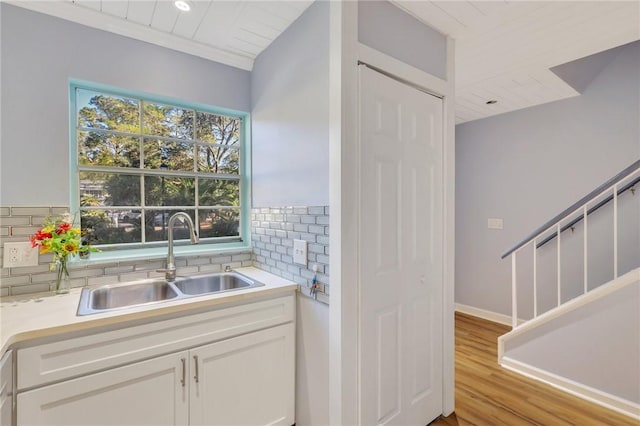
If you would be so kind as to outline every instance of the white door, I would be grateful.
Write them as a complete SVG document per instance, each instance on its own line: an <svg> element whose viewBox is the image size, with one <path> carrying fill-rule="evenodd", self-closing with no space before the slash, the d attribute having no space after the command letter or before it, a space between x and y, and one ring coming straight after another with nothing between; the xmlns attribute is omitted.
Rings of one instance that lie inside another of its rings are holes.
<svg viewBox="0 0 640 426"><path fill-rule="evenodd" d="M442 100L361 65L359 69L360 85L360 203L361 245L359 301L360 353L360 420L362 425L425 425L442 413L442 345L443 239Z"/></svg>
<svg viewBox="0 0 640 426"><path fill-rule="evenodd" d="M279 326L225 340L191 350L191 387L190 414L191 426L241 426L278 425L289 426L295 423L294 411L295 391L295 342L294 337L295 327L293 323Z"/></svg>
<svg viewBox="0 0 640 426"><path fill-rule="evenodd" d="M17 397L17 426L24 426L89 426L162 426L187 425L189 420L188 405L188 380L182 381L183 376L187 379L187 351L129 365L43 387L35 390L19 393Z"/></svg>

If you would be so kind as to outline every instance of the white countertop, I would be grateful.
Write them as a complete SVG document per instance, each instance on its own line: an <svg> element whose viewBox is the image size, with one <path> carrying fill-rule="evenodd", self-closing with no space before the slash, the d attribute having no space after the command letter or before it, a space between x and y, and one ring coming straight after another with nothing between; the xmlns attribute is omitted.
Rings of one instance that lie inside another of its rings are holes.
<svg viewBox="0 0 640 426"><path fill-rule="evenodd" d="M0 357L12 345L29 340L137 320L159 317L169 314L179 313L206 307L251 300L256 298L274 296L294 291L298 284L253 267L236 269L236 271L256 280L263 282L265 286L175 300L171 300L149 305L117 309L113 311L82 316L76 316L81 289L72 289L70 293L62 295L38 294L2 298L0 305Z"/></svg>

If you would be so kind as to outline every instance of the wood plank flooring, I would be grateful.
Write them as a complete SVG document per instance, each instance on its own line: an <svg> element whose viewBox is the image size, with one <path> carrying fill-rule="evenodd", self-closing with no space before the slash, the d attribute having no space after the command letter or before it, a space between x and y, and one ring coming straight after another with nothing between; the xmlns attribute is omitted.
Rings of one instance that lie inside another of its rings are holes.
<svg viewBox="0 0 640 426"><path fill-rule="evenodd" d="M456 389L455 413L447 418L441 418L431 423L431 426L452 425L462 426L467 425L506 425L510 426L527 425L561 426L565 425L588 426L640 426L640 422L612 411L557 390L547 385L511 372L500 367L497 362L497 337L509 331L510 327L456 312L455 327L455 361L456 373L455 384Z"/></svg>

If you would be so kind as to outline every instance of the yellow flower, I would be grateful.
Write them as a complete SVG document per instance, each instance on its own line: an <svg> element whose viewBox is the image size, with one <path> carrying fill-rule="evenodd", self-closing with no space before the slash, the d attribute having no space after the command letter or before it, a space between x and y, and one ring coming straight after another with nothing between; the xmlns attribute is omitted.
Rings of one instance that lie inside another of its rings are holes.
<svg viewBox="0 0 640 426"><path fill-rule="evenodd" d="M55 225L53 224L49 224L51 225L45 226L46 227L42 228L42 232L45 233L52 233L55 229Z"/></svg>
<svg viewBox="0 0 640 426"><path fill-rule="evenodd" d="M74 241L70 241L63 244L63 251L68 254L76 254L78 251L78 246Z"/></svg>
<svg viewBox="0 0 640 426"><path fill-rule="evenodd" d="M45 241L43 241L40 250L40 254L45 254L49 252L51 247L50 244Z"/></svg>

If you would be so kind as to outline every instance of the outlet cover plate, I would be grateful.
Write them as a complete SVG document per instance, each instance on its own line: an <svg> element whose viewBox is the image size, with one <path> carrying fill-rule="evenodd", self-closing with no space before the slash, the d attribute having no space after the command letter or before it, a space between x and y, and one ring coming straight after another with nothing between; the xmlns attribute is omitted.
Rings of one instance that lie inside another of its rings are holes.
<svg viewBox="0 0 640 426"><path fill-rule="evenodd" d="M33 248L30 242L14 242L10 243L8 242L4 244L3 259L3 268L38 266L39 255L38 248Z"/></svg>
<svg viewBox="0 0 640 426"><path fill-rule="evenodd" d="M294 240L293 245L293 263L307 266L307 241L301 240Z"/></svg>
<svg viewBox="0 0 640 426"><path fill-rule="evenodd" d="M488 229L492 229L499 230L503 229L503 219L501 218L488 218L488 223L487 225Z"/></svg>

